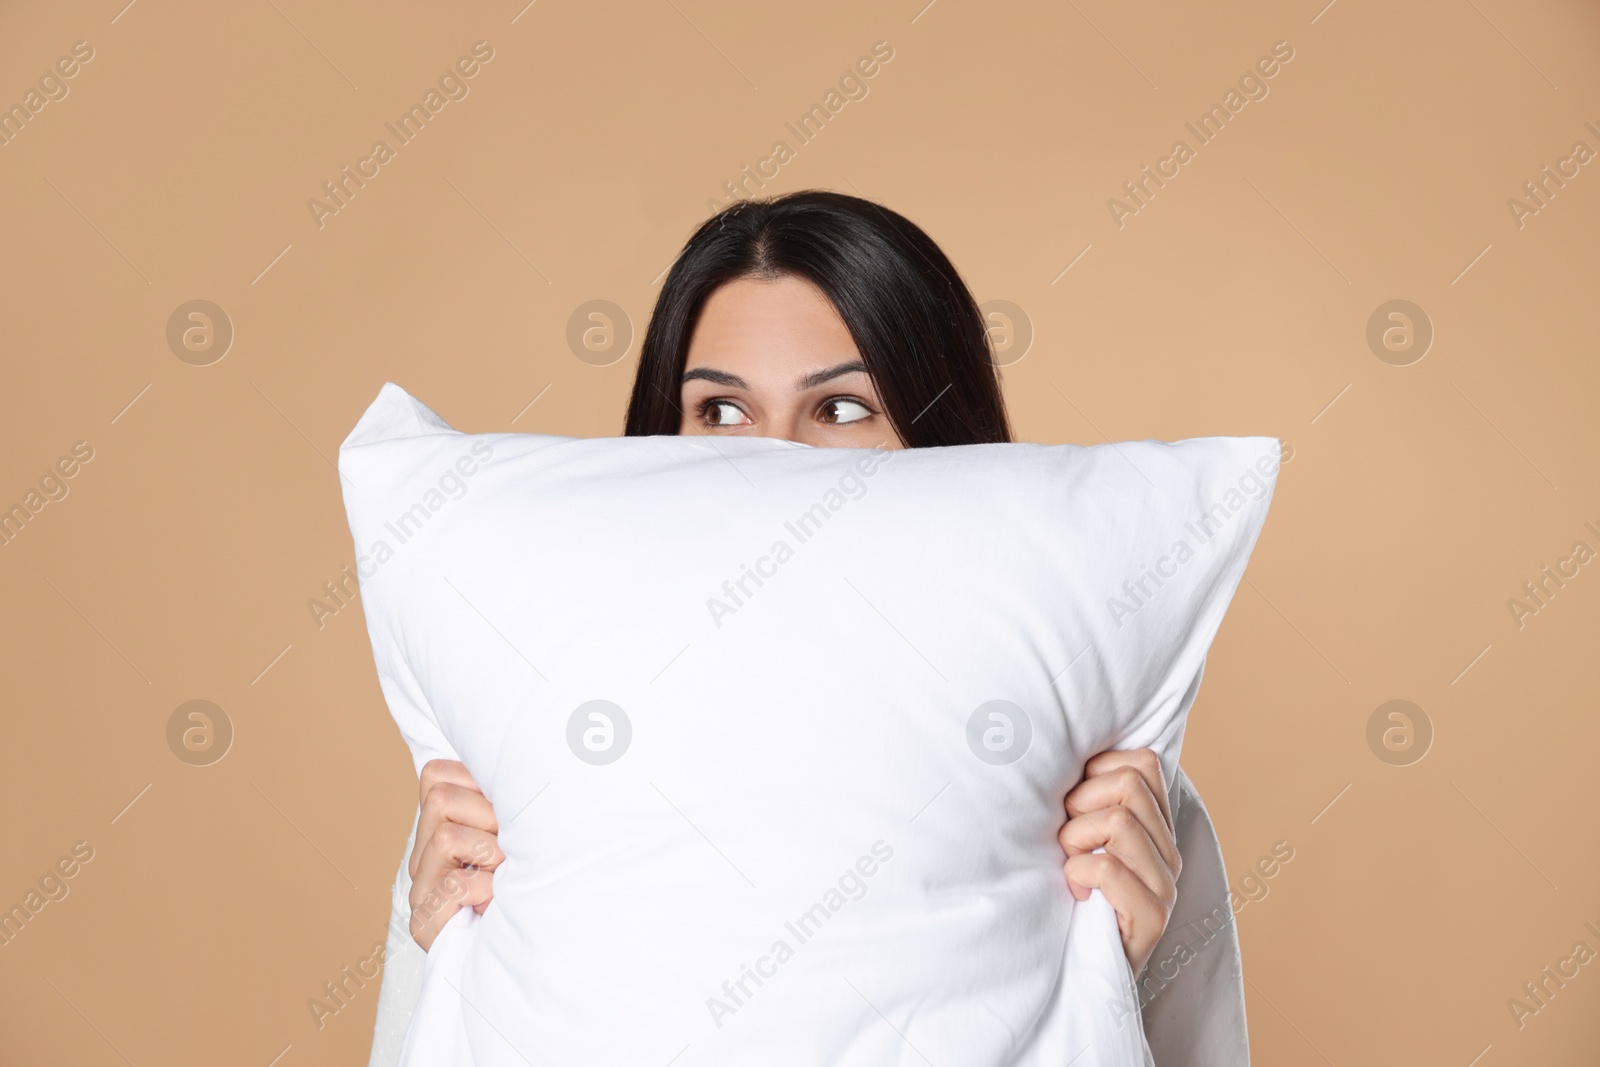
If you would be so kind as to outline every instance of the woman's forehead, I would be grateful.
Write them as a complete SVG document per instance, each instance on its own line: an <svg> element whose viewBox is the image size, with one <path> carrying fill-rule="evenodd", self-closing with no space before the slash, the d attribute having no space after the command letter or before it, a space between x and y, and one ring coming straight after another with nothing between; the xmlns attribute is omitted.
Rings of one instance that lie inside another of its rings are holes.
<svg viewBox="0 0 1600 1067"><path fill-rule="evenodd" d="M861 358L850 333L827 297L810 282L792 276L773 279L742 278L719 287L705 302L689 346L686 368L708 367L734 374L755 385L757 381L790 383L809 375Z"/></svg>

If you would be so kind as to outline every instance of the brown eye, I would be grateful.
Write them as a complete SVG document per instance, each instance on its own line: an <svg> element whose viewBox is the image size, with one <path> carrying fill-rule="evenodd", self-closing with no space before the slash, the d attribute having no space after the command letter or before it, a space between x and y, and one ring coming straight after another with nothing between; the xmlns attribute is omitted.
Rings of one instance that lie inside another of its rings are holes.
<svg viewBox="0 0 1600 1067"><path fill-rule="evenodd" d="M849 398L834 398L824 403L819 414L823 422L838 425L844 425L856 422L871 416L873 412L860 401Z"/></svg>
<svg viewBox="0 0 1600 1067"><path fill-rule="evenodd" d="M750 420L738 405L726 400L712 400L703 405L701 411L702 422L707 426L724 427L750 424Z"/></svg>

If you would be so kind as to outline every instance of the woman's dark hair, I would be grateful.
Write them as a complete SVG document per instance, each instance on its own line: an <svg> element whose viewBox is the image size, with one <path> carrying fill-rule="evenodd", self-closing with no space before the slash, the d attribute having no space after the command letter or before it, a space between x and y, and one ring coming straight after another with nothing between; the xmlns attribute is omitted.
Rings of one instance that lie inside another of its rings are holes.
<svg viewBox="0 0 1600 1067"><path fill-rule="evenodd" d="M721 286L737 279L795 276L811 282L827 296L847 327L875 385L891 425L907 448L1008 441L1010 436L996 365L992 361L985 323L973 297L946 256L922 230L901 215L861 198L813 189L769 199L743 201L727 207L698 227L673 265L659 295L644 339L624 430L628 436L677 434L680 426L680 388L691 337L706 299Z"/></svg>

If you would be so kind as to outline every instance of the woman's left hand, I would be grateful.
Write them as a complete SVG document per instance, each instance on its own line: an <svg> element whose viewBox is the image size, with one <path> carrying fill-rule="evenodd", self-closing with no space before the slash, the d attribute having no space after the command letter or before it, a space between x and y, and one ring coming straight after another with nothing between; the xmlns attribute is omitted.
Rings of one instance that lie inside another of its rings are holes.
<svg viewBox="0 0 1600 1067"><path fill-rule="evenodd" d="M1123 946L1135 976L1139 975L1164 932L1176 900L1176 883L1181 867L1160 763L1153 750L1103 752L1086 763L1084 780L1065 796L1066 822L1058 837L1067 857L1064 867L1070 891L1077 900L1087 900L1091 889L1099 887L1117 915Z"/></svg>

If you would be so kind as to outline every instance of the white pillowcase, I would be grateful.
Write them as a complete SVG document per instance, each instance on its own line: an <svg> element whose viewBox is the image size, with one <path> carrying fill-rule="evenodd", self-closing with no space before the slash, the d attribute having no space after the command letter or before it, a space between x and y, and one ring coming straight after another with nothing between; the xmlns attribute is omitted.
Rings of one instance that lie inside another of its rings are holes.
<svg viewBox="0 0 1600 1067"><path fill-rule="evenodd" d="M414 1064L1038 1065L1092 1067L1150 1062L1113 912L1099 893L1075 905L1061 871L1062 798L1090 756L1110 748L1154 747L1170 780L1206 654L1266 515L1280 458L1275 438L1219 438L1082 447L996 444L895 451L822 449L772 439L683 437L584 439L505 434L463 435L394 384L387 384L340 449L340 467L379 682L418 768L432 758L461 759L495 806L504 856L486 913L458 912L434 941L402 1062Z"/></svg>

